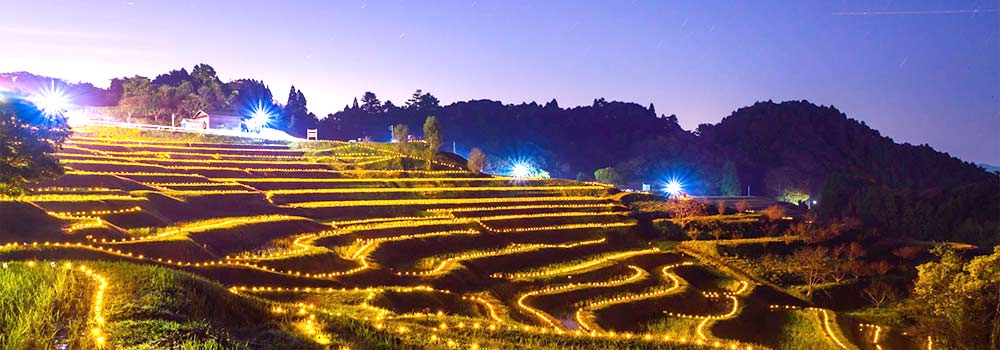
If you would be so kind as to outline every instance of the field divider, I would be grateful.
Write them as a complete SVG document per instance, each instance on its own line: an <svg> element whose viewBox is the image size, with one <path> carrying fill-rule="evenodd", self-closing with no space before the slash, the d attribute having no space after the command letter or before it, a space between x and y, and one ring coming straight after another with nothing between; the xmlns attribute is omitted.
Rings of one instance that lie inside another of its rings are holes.
<svg viewBox="0 0 1000 350"><path fill-rule="evenodd" d="M431 276L443 273L448 268L461 261L497 256L513 254L552 248L565 249L604 243L606 238L571 243L555 244L519 244L515 243L503 248L489 250L462 254L446 258L437 263L431 270L423 271L411 271L395 272L399 276L420 276L422 277Z"/></svg>
<svg viewBox="0 0 1000 350"><path fill-rule="evenodd" d="M527 304L526 300L531 297L563 293L574 290L603 287L610 287L624 285L641 279L649 273L644 270L632 264L627 267L632 270L634 274L623 277L602 282L578 283L571 283L559 286L545 288L525 293L520 296L517 301L518 307L528 312L553 328L563 328L558 320L541 310L535 308Z"/></svg>
<svg viewBox="0 0 1000 350"><path fill-rule="evenodd" d="M515 279L519 279L560 276L570 274L615 262L619 260L633 257L643 255L661 253L660 249L655 247L646 249L627 251L615 253L595 258L565 267L529 272L499 273L495 273L490 276L494 278Z"/></svg>
<svg viewBox="0 0 1000 350"><path fill-rule="evenodd" d="M581 196L563 196L561 197L516 197L504 198L490 197L468 198L412 199L386 200L363 200L329 201L301 202L284 204L285 207L302 208L324 208L347 207L370 206L393 206L426 205L469 204L492 203L544 202L587 201L601 200L601 197Z"/></svg>
<svg viewBox="0 0 1000 350"><path fill-rule="evenodd" d="M658 288L654 290L640 293L602 299L595 301L589 302L576 310L574 317L579 327L584 330L591 333L600 332L601 328L595 323L591 323L586 320L593 317L593 311L613 305L631 302L639 300L663 296L671 294L678 290L683 284L681 279L669 271L680 266L694 265L692 262L683 262L665 266L661 268L661 274L671 280L672 284L666 288Z"/></svg>

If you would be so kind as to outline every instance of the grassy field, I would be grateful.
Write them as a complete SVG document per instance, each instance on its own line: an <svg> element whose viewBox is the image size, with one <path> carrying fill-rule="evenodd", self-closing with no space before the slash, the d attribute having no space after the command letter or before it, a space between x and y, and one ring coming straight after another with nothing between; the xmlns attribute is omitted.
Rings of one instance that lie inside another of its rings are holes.
<svg viewBox="0 0 1000 350"><path fill-rule="evenodd" d="M68 168L66 176L36 186L29 196L0 202L37 226L25 234L23 223L11 230L0 229L0 283L0 343L6 349L32 349L67 343L70 348L177 349L552 349L829 348L816 311L772 312L767 305L797 299L760 286L716 262L681 253L676 242L647 239L658 235L613 197L617 191L604 185L553 179L515 179L469 172L449 155L426 160L421 144L317 142L292 143L92 127L75 134L59 157ZM698 221L721 229L738 226L742 238L760 235L751 228L760 216L727 215ZM777 322L765 332L742 332L738 327L758 318ZM106 280L106 290L98 290L96 275ZM853 332L842 332L841 339L857 339Z"/></svg>

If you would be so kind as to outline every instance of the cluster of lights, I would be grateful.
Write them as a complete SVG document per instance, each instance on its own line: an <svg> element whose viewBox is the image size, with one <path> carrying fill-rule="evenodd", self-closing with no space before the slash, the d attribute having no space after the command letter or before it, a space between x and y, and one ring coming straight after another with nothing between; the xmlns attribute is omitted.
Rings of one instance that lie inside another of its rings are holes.
<svg viewBox="0 0 1000 350"><path fill-rule="evenodd" d="M874 333L871 342L875 345L878 350L881 350L881 347L879 343L883 330L881 326L875 324L859 323L859 331L863 332L866 328L874 330Z"/></svg>
<svg viewBox="0 0 1000 350"><path fill-rule="evenodd" d="M108 194L42 194L38 195L30 195L12 198L0 198L0 200L5 200L10 201L14 200L36 202L93 202L113 200L116 201L142 201L147 199L142 197L134 197L130 195Z"/></svg>
<svg viewBox="0 0 1000 350"><path fill-rule="evenodd" d="M41 187L30 189L34 193L49 193L72 192L87 192L91 193L98 192L118 192L121 190L101 187Z"/></svg>
<svg viewBox="0 0 1000 350"><path fill-rule="evenodd" d="M258 264L235 261L216 261L190 262L178 260L158 258L148 258L141 254L135 255L131 252L126 252L119 249L106 248L100 246L84 244L79 242L74 243L46 242L41 243L37 242L27 243L12 242L0 246L5 249L9 248L28 247L36 248L41 247L70 248L91 250L125 258L129 258L144 261L154 262L160 264L178 267L191 268L234 267L247 268L291 277L321 279L342 276L355 273L370 268L366 261L361 260L361 267L341 272L321 273L312 273L290 270L281 270Z"/></svg>
<svg viewBox="0 0 1000 350"><path fill-rule="evenodd" d="M308 243L317 238L335 234L339 231L324 231L320 232L307 233L298 235L291 243L291 248L283 249L277 252L255 253L246 253L235 256L226 256L224 260L244 260L271 259L299 255L316 247Z"/></svg>
<svg viewBox="0 0 1000 350"><path fill-rule="evenodd" d="M258 164L281 165L303 165L310 166L319 164L302 160L239 160L217 159L180 159L157 157L142 157L116 156L115 159L135 162L143 166L146 162L153 163L151 165L162 165L156 163L200 163L223 164ZM70 153L57 153L56 156L92 159L106 159L107 155L92 154L94 155Z"/></svg>
<svg viewBox="0 0 1000 350"><path fill-rule="evenodd" d="M480 222L485 221L520 219L547 218L558 217L581 217L604 216L623 216L623 214L615 212L555 212L551 213L518 214L506 215L486 216L476 217L475 219ZM461 218L455 217L455 219L465 219Z"/></svg>
<svg viewBox="0 0 1000 350"><path fill-rule="evenodd" d="M769 306L770 311L791 310L796 310L813 311L819 313L822 317L821 321L825 335L828 338L840 348L840 349L847 350L851 349L849 341L840 339L834 329L835 328L840 329L830 315L830 311L826 309L814 307L804 307L789 305L775 305L773 304ZM874 325L870 326L878 327L874 341L877 348L882 348L878 344L879 333L881 332L881 327Z"/></svg>
<svg viewBox="0 0 1000 350"><path fill-rule="evenodd" d="M596 186L483 186L479 187L473 186L463 186L461 187L376 187L354 188L332 188L298 189L272 190L267 191L268 196L278 195L301 194L331 194L354 193L401 193L424 192L428 193L445 192L452 192L489 191L493 192L508 191L554 191L585 190L604 189Z"/></svg>
<svg viewBox="0 0 1000 350"><path fill-rule="evenodd" d="M568 224L533 227L499 228L498 228L487 225L481 221L477 220L477 223L489 231L497 233L514 233L540 231L562 230L583 229L603 229L636 226L635 222L601 223L588 223Z"/></svg>
<svg viewBox="0 0 1000 350"><path fill-rule="evenodd" d="M600 208L611 208L615 207L615 204L609 203L595 203L593 204L567 204L545 205L526 205L504 206L482 207L441 208L435 208L426 210L433 213L438 212L454 213L465 212L494 211L516 210L537 209L577 209Z"/></svg>
<svg viewBox="0 0 1000 350"><path fill-rule="evenodd" d="M190 151L194 150L199 151L249 152L270 153L295 153L299 154L304 153L300 150L296 150L285 148L247 147L238 148L234 147L217 147L195 146L192 144L202 144L195 142L156 142L144 140L124 140L116 139L112 142L105 141L102 139L95 139L97 140L74 136L72 139L66 141L66 144L73 145L85 145L111 147L119 147L123 146L122 142L131 142L136 144L123 145L130 148L178 149L176 150ZM155 144L144 144L146 143L157 143ZM222 146L227 144L217 144Z"/></svg>
<svg viewBox="0 0 1000 350"><path fill-rule="evenodd" d="M73 232L86 229L93 228L102 227L104 224L103 220L99 217L97 217L90 221L78 223L75 223L70 226L67 231L69 232Z"/></svg>
<svg viewBox="0 0 1000 350"><path fill-rule="evenodd" d="M601 257L566 266L544 269L538 271L526 272L504 273L495 273L490 276L494 278L517 279L548 277L564 275L578 272L611 263L616 262L620 259L630 258L635 256L660 253L659 249L654 247L648 249L628 251L610 254Z"/></svg>
<svg viewBox="0 0 1000 350"><path fill-rule="evenodd" d="M243 186L242 184L233 182L228 183L226 182L159 182L139 182L142 184L147 186L156 187L198 187L203 186L207 187L214 186Z"/></svg>
<svg viewBox="0 0 1000 350"><path fill-rule="evenodd" d="M452 331L508 331L562 336L631 340L638 340L654 342L663 342L704 346L720 349L768 349L765 347L749 343L715 341L711 343L701 339L693 340L682 337L672 337L668 335L659 336L652 333L641 334L591 331L585 332L580 330L572 331L565 331L559 328L553 329L549 327L533 327L509 322L507 326L500 326L504 323L489 302L479 297L462 297L466 300L474 300L487 306L490 311L491 317L496 323L491 323L484 325L478 322L460 322L449 324L443 321L435 327L431 328L432 333L429 339L433 342L450 342L452 347L459 345L455 341L437 334ZM414 287L386 287L362 289L354 288L353 291L363 291L369 293L362 306L377 313L377 317L370 319L377 330L391 330L400 334L405 334L411 331L408 326L399 326L394 329L386 325L383 321L390 311L367 304L377 292L387 290L453 293L446 290L434 289L430 287L418 286ZM299 293L348 292L353 290L347 288L275 287L254 287L241 286L229 288L233 293L246 292L292 292ZM417 313L398 315L397 318L418 317L429 317L435 314ZM443 313L439 310L435 316L442 317ZM339 311L336 316L345 316ZM335 314L328 311L322 311L331 314ZM365 320L369 320L366 315Z"/></svg>
<svg viewBox="0 0 1000 350"><path fill-rule="evenodd" d="M362 219L354 220L332 221L330 224L336 227L345 227L359 225L365 225L379 223L403 221L437 220L449 218L444 216L412 216L410 217L385 217ZM378 228L387 227L385 226L378 226ZM392 227L399 227L397 226L389 226Z"/></svg>
<svg viewBox="0 0 1000 350"><path fill-rule="evenodd" d="M632 270L633 274L623 278L602 282L580 283L572 283L559 286L545 288L525 293L520 296L517 301L518 307L532 314L541 320L549 326L555 328L559 328L560 322L550 315L540 310L530 306L526 302L527 299L534 296L554 294L566 292L572 290L591 288L619 286L639 280L647 273L640 268L630 264L628 268Z"/></svg>
<svg viewBox="0 0 1000 350"><path fill-rule="evenodd" d="M679 266L685 266L694 264L690 262L682 262L680 263L664 266L660 273L672 280L672 285L668 287L636 294L614 297L591 302L582 307L577 309L575 313L575 319L578 325L583 329L589 331L595 331L600 329L597 325L587 322L588 316L595 310L609 306L624 303L667 295L672 293L679 289L681 285L680 279L674 274L669 271Z"/></svg>
<svg viewBox="0 0 1000 350"><path fill-rule="evenodd" d="M710 343L700 339L695 340L684 337L672 337L668 335L658 335L651 333L635 333L627 332L619 333L611 331L607 332L585 332L581 330L567 331L560 329L553 329L549 327L533 327L526 325L511 325L504 327L482 327L482 330L496 331L505 331L577 338L584 337L594 339L655 342L708 347L718 349L745 350L768 350L765 346L754 344L738 342L725 342L717 341ZM442 322L435 328L430 329L435 332L442 332L468 330L481 330L465 325L463 321L450 326L446 323ZM432 341L439 340L444 338L432 335Z"/></svg>
<svg viewBox="0 0 1000 350"><path fill-rule="evenodd" d="M486 298L474 295L468 296L463 296L463 299L475 302L483 306L487 309L489 317L498 323L504 320L498 315L497 310L503 307L495 306L492 301ZM495 325L490 325L491 327L495 327Z"/></svg>
<svg viewBox="0 0 1000 350"><path fill-rule="evenodd" d="M602 228L632 226L636 223L614 223L608 224L586 223L515 229L491 229L481 221L530 218L595 216L602 215L621 215L613 212L561 212L536 214L487 216L476 219L454 218L444 221L442 216L399 218L382 218L334 222L338 230L298 236L292 243L293 248L276 254L261 254L237 257L227 257L227 260L259 258L296 253L315 247L306 242L322 236L345 234L362 230L382 228L409 227L436 224L476 222L495 232L521 232L583 228ZM541 205L513 205L489 207L467 207L448 209L431 209L430 212L443 212L447 213L496 210L580 208L607 208L615 206L609 203L569 204L574 201L587 201L602 200L598 197L516 197L512 198L463 198L415 200L383 200L314 202L291 205L306 207L311 203L349 203L345 205L331 205L336 206L387 205L453 204L502 203L561 202L567 204ZM300 277L327 277L350 273L369 268L366 257L382 242L455 234L478 234L477 230L457 230L363 239L356 240L362 246L353 253L352 258L359 261L363 267L349 271L327 274L312 274L290 271L280 271L254 264L213 261L202 263L179 262L156 260L158 262L180 266L243 266ZM496 181L503 178L408 178L388 179L366 178L346 178L314 179L308 178L237 178L217 179L225 182L175 183L146 183L156 186L175 186L180 187L237 185L237 181L254 182L398 182L465 181ZM249 169L225 167L203 166L197 167L168 166L164 168L194 170L199 169L286 172L298 171L336 173L385 173L390 174L409 173L433 175L467 173L463 171L406 171L390 170L386 171L370 170L339 171L323 169ZM459 187L443 188L443 191L502 191L525 190L581 190L603 189L605 185L590 184L586 186L507 186ZM387 188L282 190L266 191L272 194L383 192L425 192L442 190L432 188ZM135 153L140 157L119 158L155 162L196 162L230 164L295 164L298 162L228 160L222 161L185 159L177 160L152 159L140 156L160 154L164 152ZM618 283L627 283L642 276L645 271L629 265L636 273L623 279L604 282L573 284L557 287L571 289L614 285ZM604 239L566 244L529 244L513 245L504 249L515 250L553 248L565 248L582 245L603 243ZM501 320L492 302L480 296L462 297L483 305L488 309L490 318L497 322ZM602 334L592 332L589 336L630 339L634 337L649 340L655 337L651 334L635 335L626 333L617 336L612 332ZM117 175L150 176L186 176L204 178L198 175L170 173L112 172ZM232 190L195 190L191 191L171 191L184 194L219 193L260 193L252 191ZM323 328L308 321L316 318L311 314L302 326L306 330ZM594 266L583 263L568 267L568 272L584 270ZM131 257L131 253L98 247L90 247L99 250L113 252ZM627 256L612 256L604 257L597 265ZM297 159L293 156L270 156L275 159ZM438 340L451 344L458 344L453 340L442 337ZM401 326L395 330L401 334L411 330ZM109 172L85 172L80 174L113 174ZM235 157L256 158L250 155L222 155ZM198 149L198 147L170 147L185 150ZM558 293L550 288L535 292ZM487 328L495 331L498 326L491 324ZM441 262L435 269L447 263L451 258ZM226 151L241 151L233 148L221 148ZM432 161L446 166L457 167L451 164ZM122 162L121 165L146 165ZM538 333L550 332L543 328L539 328ZM519 304L530 294L526 294L519 300ZM311 289L294 287L295 291ZM477 322L471 329L480 329ZM281 151L273 149L260 149L264 151ZM389 312L381 308L380 313ZM464 326L455 325L456 330ZM245 290L235 287L234 291ZM190 144L182 141L176 144ZM417 225L410 221L420 221ZM386 151L370 148L380 152ZM311 336L315 333L305 332ZM284 287L291 291L292 287ZM473 344L477 349L479 344ZM196 153L188 155L202 155Z"/></svg>
<svg viewBox="0 0 1000 350"><path fill-rule="evenodd" d="M112 171L95 171L73 170L68 170L65 174L72 175L112 175L128 177L136 176L143 177L149 176L150 177L191 177L204 179L204 176L196 174L179 173L157 172L134 172Z"/></svg>
<svg viewBox="0 0 1000 350"><path fill-rule="evenodd" d="M97 210L87 211L65 212L48 212L48 214L56 217L74 219L93 219L103 215L110 215L128 213L137 212L142 210L142 208L136 205L135 207L112 210Z"/></svg>
<svg viewBox="0 0 1000 350"><path fill-rule="evenodd" d="M90 148L75 146L70 144L63 147L65 149L84 151L109 156L120 156L124 157L135 156L148 156L157 157L157 159L163 159L159 157L172 158L176 156L189 157L200 157L191 160L200 159L215 160L227 158L251 158L274 159L280 159L301 160L306 158L295 155L274 155L252 154L234 154L212 153L204 153L173 151L117 151L99 150ZM71 156L80 154L67 154Z"/></svg>
<svg viewBox="0 0 1000 350"><path fill-rule="evenodd" d="M195 196L206 195L229 194L260 194L261 192L254 190L240 190L236 189L218 190L183 190L163 189L171 195L182 196Z"/></svg>
<svg viewBox="0 0 1000 350"><path fill-rule="evenodd" d="M103 239L89 238L93 241L103 243L121 243L143 241L157 240L185 233L200 232L220 228L227 228L251 224L292 220L301 219L300 217L283 215L265 215L267 216L240 217L222 220L209 220L207 222L187 224L175 229L163 231L152 235L144 236L136 236L127 238L115 239Z"/></svg>
<svg viewBox="0 0 1000 350"><path fill-rule="evenodd" d="M290 309L297 309L293 314L301 318L302 319L294 324L297 329L320 345L326 345L331 343L330 336L322 331L323 327L316 317L315 312L316 308L314 304L300 303L294 304L294 307L287 309L281 306L275 306L271 308L271 312L276 315L292 314Z"/></svg>
<svg viewBox="0 0 1000 350"><path fill-rule="evenodd" d="M368 182L387 183L424 182L489 182L504 181L506 178L493 177L405 177L403 178L212 178L213 181L238 182L263 183L363 183Z"/></svg>
<svg viewBox="0 0 1000 350"><path fill-rule="evenodd" d="M443 166L455 169L462 169L461 167L454 164L439 161L428 158L417 157L399 152L386 149L381 149L361 144L355 144L357 147L369 150L375 152L390 154L397 157L402 158L409 158L429 162L432 164ZM459 171L465 172L463 169Z"/></svg>
<svg viewBox="0 0 1000 350"><path fill-rule="evenodd" d="M474 252L468 252L444 259L435 265L431 270L416 272L397 272L397 275L404 276L428 276L441 273L458 262L463 261L498 256L507 255L553 248L562 249L566 249L590 245L600 244L605 242L606 238L571 243L557 244L512 244L506 247L498 249Z"/></svg>
<svg viewBox="0 0 1000 350"><path fill-rule="evenodd" d="M494 197L474 198L449 198L427 199L371 200L329 201L304 202L292 203L288 204L289 207L304 208L322 208L345 207L368 206L403 206L426 205L474 204L491 203L518 203L541 202L550 202L597 201L603 199L599 197L583 196L568 196L564 197L521 197L499 198Z"/></svg>

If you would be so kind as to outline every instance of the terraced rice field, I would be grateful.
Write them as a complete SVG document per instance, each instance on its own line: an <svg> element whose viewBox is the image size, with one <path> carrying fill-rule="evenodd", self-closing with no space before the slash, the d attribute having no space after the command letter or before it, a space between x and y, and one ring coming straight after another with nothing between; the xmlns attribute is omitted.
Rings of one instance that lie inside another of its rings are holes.
<svg viewBox="0 0 1000 350"><path fill-rule="evenodd" d="M204 144L157 140L108 140L76 134L58 157L68 169L66 176L39 186L24 200L65 222L63 233L45 241L4 242L0 255L2 261L78 261L105 260L154 265L196 274L221 284L236 296L262 300L304 337L319 345L335 348L378 348L337 334L346 330L330 325L355 322L345 329L382 334L406 348L709 348L756 349L776 347L760 337L746 337L729 327L716 333L714 325L739 318L746 309L768 314L770 304L789 304L789 298L776 297L752 282L725 276L685 255L652 247L625 208L608 197L613 191L603 185L562 180L516 179L471 173L453 164L404 155L379 145L326 142L305 148L287 144ZM98 307L105 287L114 288L113 273L101 274L78 263L65 266L95 280ZM94 347L115 346L103 333L104 314L96 313ZM846 342L843 335L836 336L835 344Z"/></svg>

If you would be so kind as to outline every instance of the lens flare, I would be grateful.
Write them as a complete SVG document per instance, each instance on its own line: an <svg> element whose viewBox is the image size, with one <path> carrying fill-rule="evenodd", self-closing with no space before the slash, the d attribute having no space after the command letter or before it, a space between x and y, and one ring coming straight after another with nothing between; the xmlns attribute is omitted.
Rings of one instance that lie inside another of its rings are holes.
<svg viewBox="0 0 1000 350"><path fill-rule="evenodd" d="M682 193L684 191L683 184L679 179L671 179L665 184L664 191L672 196L675 196Z"/></svg>
<svg viewBox="0 0 1000 350"><path fill-rule="evenodd" d="M72 107L71 101L67 94L59 88L56 87L53 81L49 88L45 88L33 95L28 99L38 107L41 112L47 116L55 116L63 114Z"/></svg>
<svg viewBox="0 0 1000 350"><path fill-rule="evenodd" d="M530 164L526 163L516 163L511 166L510 176L517 178L527 178L531 176L532 172L532 168Z"/></svg>
<svg viewBox="0 0 1000 350"><path fill-rule="evenodd" d="M271 122L274 116L269 107L264 105L262 101L258 101L257 105L253 107L249 114L249 119L247 122L249 128L253 130L259 130L268 126Z"/></svg>

